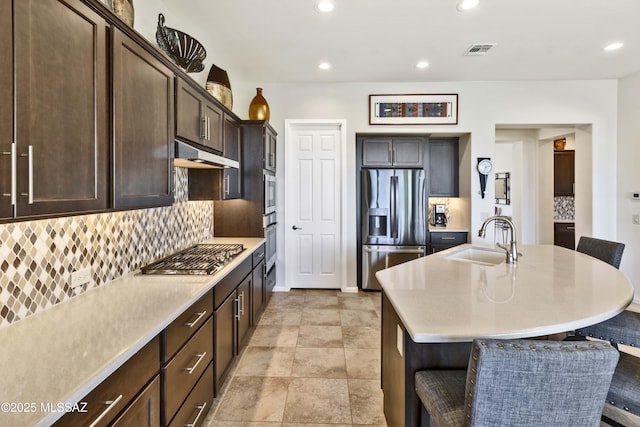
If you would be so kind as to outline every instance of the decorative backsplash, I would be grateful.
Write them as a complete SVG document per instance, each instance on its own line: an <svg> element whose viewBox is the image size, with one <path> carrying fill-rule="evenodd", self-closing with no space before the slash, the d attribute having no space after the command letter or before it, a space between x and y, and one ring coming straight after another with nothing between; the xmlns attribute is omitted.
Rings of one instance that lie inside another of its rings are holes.
<svg viewBox="0 0 640 427"><path fill-rule="evenodd" d="M554 199L554 220L575 220L575 200L573 196L555 196Z"/></svg>
<svg viewBox="0 0 640 427"><path fill-rule="evenodd" d="M187 169L175 168L175 203L168 207L78 216L5 224L0 224L0 328L66 300L73 296L118 278L158 258L213 236L213 201L187 201L188 181ZM92 281L75 289L71 289L71 272L89 267L92 273Z"/></svg>

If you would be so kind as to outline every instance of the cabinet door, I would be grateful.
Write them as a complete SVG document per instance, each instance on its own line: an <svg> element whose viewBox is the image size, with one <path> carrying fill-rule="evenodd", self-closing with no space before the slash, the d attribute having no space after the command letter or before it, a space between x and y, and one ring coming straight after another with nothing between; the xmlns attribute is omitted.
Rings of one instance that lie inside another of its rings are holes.
<svg viewBox="0 0 640 427"><path fill-rule="evenodd" d="M0 65L0 219L13 217L13 210L11 204L11 180L12 170L11 153L13 138L13 61L11 56L12 36L12 4L11 0L0 0L0 45L5 47Z"/></svg>
<svg viewBox="0 0 640 427"><path fill-rule="evenodd" d="M204 101L200 93L181 78L176 78L176 137L189 141L204 144L204 140L206 136L206 119L203 113L203 108Z"/></svg>
<svg viewBox="0 0 640 427"><path fill-rule="evenodd" d="M575 250L575 223L554 223L554 245L564 247L570 249Z"/></svg>
<svg viewBox="0 0 640 427"><path fill-rule="evenodd" d="M235 324L236 291L234 291L218 308L214 314L214 343L215 395L218 395L225 379L234 356L235 338L234 340Z"/></svg>
<svg viewBox="0 0 640 427"><path fill-rule="evenodd" d="M362 164L364 166L392 166L393 158L393 143L391 139L379 139L381 138L369 139L364 138L362 146L363 153Z"/></svg>
<svg viewBox="0 0 640 427"><path fill-rule="evenodd" d="M424 138L404 138L400 139L393 139L392 154L393 165L397 167L422 167L424 163L423 160L423 150Z"/></svg>
<svg viewBox="0 0 640 427"><path fill-rule="evenodd" d="M113 86L115 131L114 146L114 207L120 209L164 206L173 204L173 176L172 172L173 142L172 118L173 114L174 79L172 71L122 32L114 29L113 46Z"/></svg>
<svg viewBox="0 0 640 427"><path fill-rule="evenodd" d="M276 173L276 144L277 138L275 133L271 132L270 129L265 127L264 144L264 169Z"/></svg>
<svg viewBox="0 0 640 427"><path fill-rule="evenodd" d="M14 2L15 100L15 110L17 165L17 215L22 216L84 211L104 210L107 206L108 121L106 30L106 21L78 0L22 0ZM11 48L2 50L10 56Z"/></svg>
<svg viewBox="0 0 640 427"><path fill-rule="evenodd" d="M240 160L240 151L241 147L240 136L240 127L236 120L232 117L225 115L224 126L224 156L231 159L236 160ZM223 170L222 197L224 200L242 198L241 171L242 166L239 168L227 168Z"/></svg>
<svg viewBox="0 0 640 427"><path fill-rule="evenodd" d="M118 418L110 427L126 427L130 426L145 427L160 427L160 377L158 375L141 393Z"/></svg>
<svg viewBox="0 0 640 427"><path fill-rule="evenodd" d="M429 143L429 197L458 197L459 193L459 177L458 154L458 140L452 140L440 141L432 140Z"/></svg>
<svg viewBox="0 0 640 427"><path fill-rule="evenodd" d="M264 276L265 270L265 261L261 261L253 270L251 299L252 303L252 323L254 327L256 327L260 316L264 308L265 298L265 280Z"/></svg>
<svg viewBox="0 0 640 427"><path fill-rule="evenodd" d="M573 196L574 194L575 157L573 150L569 150L565 151L558 151L554 152L554 196Z"/></svg>
<svg viewBox="0 0 640 427"><path fill-rule="evenodd" d="M237 292L237 331L238 335L237 340L238 345L236 351L238 355L246 343L251 327L251 299L252 279L252 275L248 275L238 287Z"/></svg>
<svg viewBox="0 0 640 427"><path fill-rule="evenodd" d="M206 102L205 101L203 113L206 121L206 136L203 144L216 151L222 153L224 148L223 139L223 113L222 109L212 103Z"/></svg>

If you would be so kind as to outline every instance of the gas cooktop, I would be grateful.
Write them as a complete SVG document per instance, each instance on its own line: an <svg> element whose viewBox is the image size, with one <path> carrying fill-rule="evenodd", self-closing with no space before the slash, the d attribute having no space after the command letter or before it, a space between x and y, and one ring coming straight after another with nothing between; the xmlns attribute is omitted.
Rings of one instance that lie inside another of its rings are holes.
<svg viewBox="0 0 640 427"><path fill-rule="evenodd" d="M166 257L144 267L141 270L143 274L172 275L210 275L214 274L220 270L235 256L244 250L243 244L199 244Z"/></svg>

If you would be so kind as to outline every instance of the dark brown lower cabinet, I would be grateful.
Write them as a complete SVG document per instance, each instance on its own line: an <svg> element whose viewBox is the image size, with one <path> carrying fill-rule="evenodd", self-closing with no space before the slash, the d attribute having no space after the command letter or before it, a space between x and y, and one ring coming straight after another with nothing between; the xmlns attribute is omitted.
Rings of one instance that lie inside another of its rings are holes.
<svg viewBox="0 0 640 427"><path fill-rule="evenodd" d="M153 377L157 379L160 365L160 338L156 337L133 356L85 397L80 402L86 402L87 412L78 412L68 413L55 423L55 426L108 426L123 410L131 408L135 405L144 405L143 401L149 401L155 393L153 390L149 391L145 387ZM152 394L147 395L139 402L133 399L143 390ZM134 408L129 416L133 417L135 413L139 412L141 408ZM120 424L124 425L147 425L145 424ZM160 399L155 399L156 407Z"/></svg>
<svg viewBox="0 0 640 427"><path fill-rule="evenodd" d="M254 267L253 271L251 299L252 303L252 321L253 325L256 325L265 306L265 262L264 260Z"/></svg>
<svg viewBox="0 0 640 427"><path fill-rule="evenodd" d="M431 254L454 247L463 244L467 242L467 232L430 232L430 242L428 252L428 254Z"/></svg>
<svg viewBox="0 0 640 427"><path fill-rule="evenodd" d="M213 349L213 319L211 317L188 342L182 348L162 369L164 376L164 380L165 400L163 405L165 413L164 419L167 421L172 420L178 410L210 363Z"/></svg>
<svg viewBox="0 0 640 427"><path fill-rule="evenodd" d="M197 427L202 425L210 409L213 402L213 390L214 374L213 363L210 363L209 365L169 425L172 427L179 427L190 426Z"/></svg>
<svg viewBox="0 0 640 427"><path fill-rule="evenodd" d="M215 395L217 396L221 388L229 368L234 357L234 347L235 341L234 337L235 327L235 293L233 293L214 311L215 333L214 341L215 351L214 359L215 375L215 380L214 385Z"/></svg>
<svg viewBox="0 0 640 427"><path fill-rule="evenodd" d="M575 250L575 223L554 223L554 245L564 247L570 249Z"/></svg>
<svg viewBox="0 0 640 427"><path fill-rule="evenodd" d="M160 376L156 376L155 378L128 407L110 427L125 427L129 426L150 427L160 427Z"/></svg>

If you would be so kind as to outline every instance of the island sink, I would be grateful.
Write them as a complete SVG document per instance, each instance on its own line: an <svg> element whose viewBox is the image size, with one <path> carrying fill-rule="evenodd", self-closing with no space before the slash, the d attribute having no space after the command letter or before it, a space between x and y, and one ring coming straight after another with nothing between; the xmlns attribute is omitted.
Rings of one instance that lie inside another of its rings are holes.
<svg viewBox="0 0 640 427"><path fill-rule="evenodd" d="M451 260L474 263L484 265L494 266L506 262L505 252L502 250L498 250L486 247L478 246L471 246L460 250L454 250L449 254L444 256L444 258Z"/></svg>

